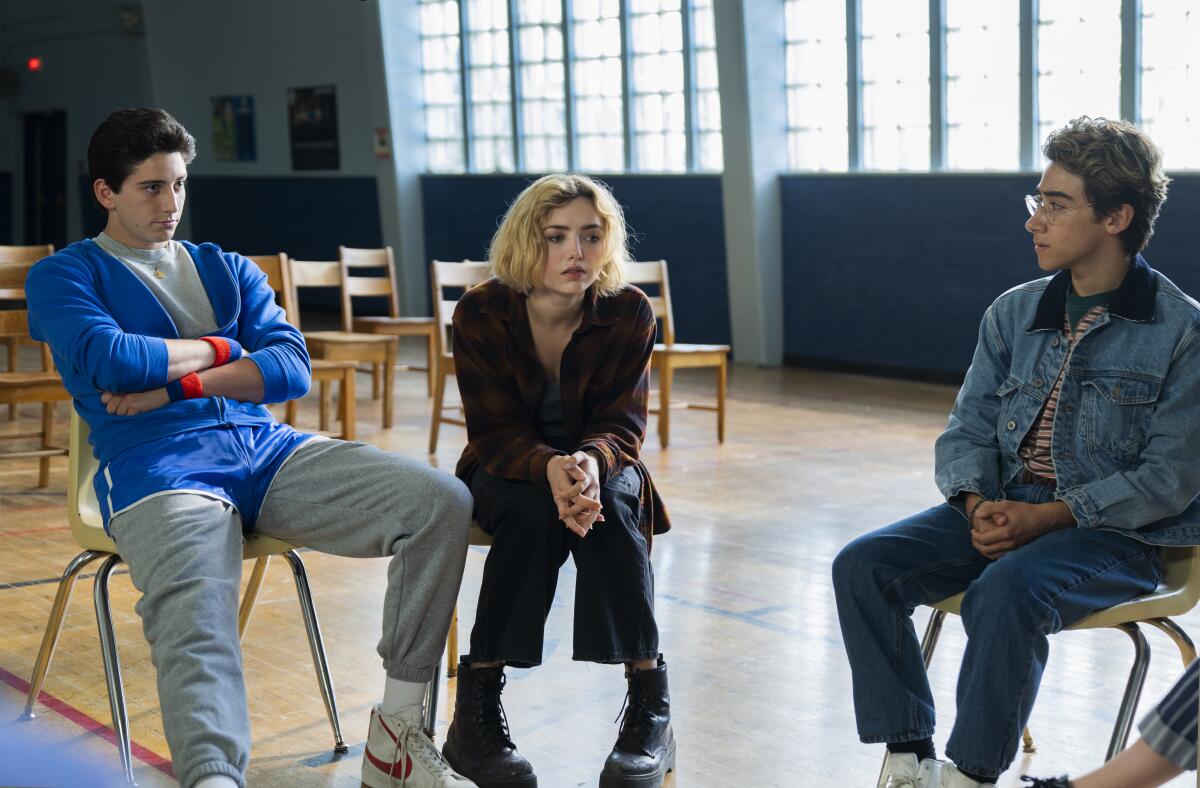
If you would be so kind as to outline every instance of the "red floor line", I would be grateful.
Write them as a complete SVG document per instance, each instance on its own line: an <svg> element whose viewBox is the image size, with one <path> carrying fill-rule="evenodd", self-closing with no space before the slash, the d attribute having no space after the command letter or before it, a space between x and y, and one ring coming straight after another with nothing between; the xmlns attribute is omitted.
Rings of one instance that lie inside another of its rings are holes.
<svg viewBox="0 0 1200 788"><path fill-rule="evenodd" d="M99 736L115 746L116 742L115 734L110 727L103 724L89 715L42 690L38 699L46 707L95 735ZM174 779L173 771L171 762L136 742L131 741L131 752L133 757ZM0 680L18 690L26 696L30 688L28 682L0 667Z"/></svg>

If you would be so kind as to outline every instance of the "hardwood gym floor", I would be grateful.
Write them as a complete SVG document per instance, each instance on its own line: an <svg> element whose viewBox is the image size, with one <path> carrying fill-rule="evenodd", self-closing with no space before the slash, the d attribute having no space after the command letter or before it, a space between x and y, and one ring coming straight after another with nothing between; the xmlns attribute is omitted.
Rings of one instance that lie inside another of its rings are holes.
<svg viewBox="0 0 1200 788"><path fill-rule="evenodd" d="M672 446L664 452L652 436L643 454L672 512L675 530L655 540L657 610L670 676L680 766L667 786L781 786L807 788L874 785L883 748L858 744L850 702L849 678L832 599L828 568L837 550L852 537L938 501L932 478L932 446L954 397L951 387L785 369L738 368L732 371L727 443L717 445L713 415L694 411L673 413ZM356 786L368 713L381 691L383 675L375 652L385 560L355 561L306 552L305 557L320 615L350 755L335 761L289 573L278 561L270 568L243 650L255 738L248 782L253 786ZM116 751L102 737L110 721L88 581L79 582L44 690L52 699L33 722L15 722L61 569L76 552L64 519L65 461L56 459L50 489L38 491L33 461L0 462L0 737L25 736L96 757L97 770L116 767ZM570 662L570 630L575 571L567 563L547 629L545 665L536 671L511 671L505 702L515 741L536 766L543 788L594 784L614 737L625 686L620 669ZM1133 651L1125 634L1095 631L1057 635L1031 726L1039 752L1019 759L999 785L1016 786L1023 770L1045 776L1088 769L1101 761ZM124 574L113 579L113 605L141 786L171 785L149 656L133 607L137 595ZM416 457L424 457L429 409L421 377L402 372L397 379L396 427L383 432L365 375L359 377L361 439ZM960 624L948 620L934 664L933 681L940 712L939 749L954 719L954 682L964 641ZM1182 668L1173 644L1155 630L1147 635L1155 654L1143 698L1144 711L1165 692ZM485 552L472 547L460 595L461 635L469 635ZM435 465L452 470L464 437L463 430L444 426ZM678 395L702 400L710 376L681 373ZM453 682L442 682L438 730L444 733L452 705ZM315 424L315 396L301 408L302 427ZM1180 621L1195 636L1200 634L1200 611ZM21 420L34 425L38 410L26 405ZM0 434L16 427L0 413ZM66 406L58 408L64 437ZM1171 785L1193 784L1187 775Z"/></svg>

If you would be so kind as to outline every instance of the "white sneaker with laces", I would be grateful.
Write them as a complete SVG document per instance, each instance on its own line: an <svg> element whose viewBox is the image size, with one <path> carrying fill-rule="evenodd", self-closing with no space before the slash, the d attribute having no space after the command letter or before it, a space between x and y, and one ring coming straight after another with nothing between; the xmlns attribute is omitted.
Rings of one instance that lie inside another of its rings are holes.
<svg viewBox="0 0 1200 788"><path fill-rule="evenodd" d="M943 763L936 781L928 784L932 788L995 788L995 783L981 783L971 779L960 772L953 763Z"/></svg>
<svg viewBox="0 0 1200 788"><path fill-rule="evenodd" d="M895 753L889 752L886 756L885 766L876 788L917 788L921 785L918 781L921 765L927 763L928 759L919 763L917 755L913 753Z"/></svg>
<svg viewBox="0 0 1200 788"><path fill-rule="evenodd" d="M362 766L362 784L371 788L475 788L475 784L453 771L423 730L419 712L412 715L383 715L377 705L372 710Z"/></svg>

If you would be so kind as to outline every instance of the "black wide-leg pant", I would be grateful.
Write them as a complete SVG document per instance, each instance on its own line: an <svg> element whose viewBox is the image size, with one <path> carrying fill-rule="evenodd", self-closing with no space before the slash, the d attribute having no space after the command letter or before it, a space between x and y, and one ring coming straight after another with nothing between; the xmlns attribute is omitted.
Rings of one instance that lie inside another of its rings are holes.
<svg viewBox="0 0 1200 788"><path fill-rule="evenodd" d="M641 532L640 477L633 467L612 476L600 491L604 522L597 522L583 539L574 534L558 519L556 506L549 490L530 483L494 477L478 466L467 481L475 500L475 519L494 538L485 565L468 660L472 662L502 661L514 667L531 667L541 664L545 622L554 598L559 571L569 554L573 556L577 571L574 617L573 660L613 664L658 657L658 632L653 609L653 577L647 542Z"/></svg>

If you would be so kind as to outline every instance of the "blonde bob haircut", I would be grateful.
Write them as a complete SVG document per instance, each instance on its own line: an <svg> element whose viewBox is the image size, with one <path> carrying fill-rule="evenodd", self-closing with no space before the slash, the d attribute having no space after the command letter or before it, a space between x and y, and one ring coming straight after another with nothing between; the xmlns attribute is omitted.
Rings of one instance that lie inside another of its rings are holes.
<svg viewBox="0 0 1200 788"><path fill-rule="evenodd" d="M542 282L548 247L542 232L552 212L578 198L588 198L602 221L603 236L602 255L598 277L593 286L599 296L611 296L621 291L626 282L626 265L629 261L626 228L622 208L606 185L582 173L546 175L533 182L510 205L489 246L489 263L492 274L504 285L526 294Z"/></svg>

